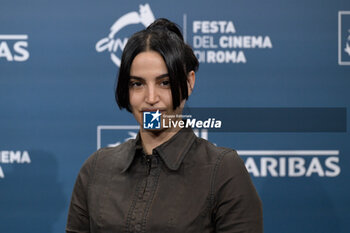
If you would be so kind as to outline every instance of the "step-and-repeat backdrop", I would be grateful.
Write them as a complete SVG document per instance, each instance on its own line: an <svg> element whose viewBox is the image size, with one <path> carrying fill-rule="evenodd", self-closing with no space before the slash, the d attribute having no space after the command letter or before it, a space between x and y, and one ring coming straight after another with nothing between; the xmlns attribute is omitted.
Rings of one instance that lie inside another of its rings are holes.
<svg viewBox="0 0 350 233"><path fill-rule="evenodd" d="M131 114L119 110L114 101L114 89L122 51L131 34L146 27L155 18L165 17L174 21L182 28L185 39L193 48L200 62L195 88L187 107L204 109L215 117L219 112L229 122L230 127L220 133L201 129L196 131L198 135L220 146L235 148L243 159L263 202L264 212L264 230L268 233L349 233L350 205L350 137L347 124L350 104L350 2L346 0L322 1L313 0L303 1L254 0L218 1L47 1L1 0L0 5L0 233L60 233L64 231L70 197L77 173L88 156L101 147L117 145L135 136L139 130Z"/></svg>

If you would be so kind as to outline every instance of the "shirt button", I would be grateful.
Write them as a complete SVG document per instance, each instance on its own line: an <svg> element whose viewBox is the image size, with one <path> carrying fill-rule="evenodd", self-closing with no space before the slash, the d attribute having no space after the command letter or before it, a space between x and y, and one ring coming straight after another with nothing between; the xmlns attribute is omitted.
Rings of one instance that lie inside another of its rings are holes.
<svg viewBox="0 0 350 233"><path fill-rule="evenodd" d="M137 231L140 231L141 229L141 224L137 224L135 227L136 232Z"/></svg>

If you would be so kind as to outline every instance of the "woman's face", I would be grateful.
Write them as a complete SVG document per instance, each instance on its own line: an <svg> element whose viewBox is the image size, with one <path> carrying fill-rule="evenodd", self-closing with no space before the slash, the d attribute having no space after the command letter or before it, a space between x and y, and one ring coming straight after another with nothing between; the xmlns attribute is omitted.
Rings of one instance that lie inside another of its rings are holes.
<svg viewBox="0 0 350 233"><path fill-rule="evenodd" d="M139 124L142 125L142 117L144 111L155 111L159 110L161 112L169 115L176 114L180 114L184 105L185 100L182 101L179 107L173 110L172 97L167 67L162 57L156 51L147 51L138 54L134 59L131 66L129 88L129 99L133 115Z"/></svg>

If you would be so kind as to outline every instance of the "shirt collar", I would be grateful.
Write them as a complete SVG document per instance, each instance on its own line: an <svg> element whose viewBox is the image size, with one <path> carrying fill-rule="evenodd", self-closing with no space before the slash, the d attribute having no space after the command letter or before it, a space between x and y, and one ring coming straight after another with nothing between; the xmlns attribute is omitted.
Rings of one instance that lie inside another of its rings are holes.
<svg viewBox="0 0 350 233"><path fill-rule="evenodd" d="M154 147L153 154L159 155L169 169L174 171L178 170L185 156L190 149L196 137L192 129L190 128L184 128L179 130L176 134L167 141L155 148ZM129 145L128 153L123 154L121 158L123 166L122 172L125 172L130 166L134 158L137 151L142 150L142 146L140 134L139 132L137 136Z"/></svg>

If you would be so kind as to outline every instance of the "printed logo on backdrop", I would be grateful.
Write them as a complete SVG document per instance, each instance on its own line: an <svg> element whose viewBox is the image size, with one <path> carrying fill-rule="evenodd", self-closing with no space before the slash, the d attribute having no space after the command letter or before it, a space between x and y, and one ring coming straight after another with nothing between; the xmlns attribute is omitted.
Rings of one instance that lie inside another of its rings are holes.
<svg viewBox="0 0 350 233"><path fill-rule="evenodd" d="M136 125L101 125L97 126L97 149L99 149L103 147L112 147L117 146L131 139L135 139L139 130L140 127ZM208 131L205 129L194 129L194 133L199 137L203 138L207 140L208 138Z"/></svg>
<svg viewBox="0 0 350 233"><path fill-rule="evenodd" d="M155 19L155 18L149 4L139 5L139 12L136 11L130 12L117 19L115 23L111 26L110 31L107 37L105 37L98 41L95 47L97 52L109 51L111 60L119 67L121 62L121 58L117 54L118 51L123 51L123 50L128 40L127 36L118 34L122 29L130 25L137 24L142 24L145 28L151 24Z"/></svg>
<svg viewBox="0 0 350 233"><path fill-rule="evenodd" d="M255 177L309 177L313 176L324 177L337 177L341 171L339 163L339 150L258 150L247 151L243 150L238 152L245 162L245 166L250 174Z"/></svg>
<svg viewBox="0 0 350 233"><path fill-rule="evenodd" d="M350 65L350 11L342 11L338 12L338 61L339 65Z"/></svg>
<svg viewBox="0 0 350 233"><path fill-rule="evenodd" d="M19 164L27 164L31 163L31 160L28 151L16 151L4 150L0 150L0 179L1 179L5 178L5 174L4 170L6 167L6 165Z"/></svg>
<svg viewBox="0 0 350 233"><path fill-rule="evenodd" d="M272 49L273 47L271 39L269 35L243 35L239 33L239 23L238 25L232 20L194 20L192 23L192 31L193 35L192 42L194 52L198 59L202 63L248 63L248 58L245 53L246 50L268 49ZM184 28L187 21L187 16L184 14Z"/></svg>
<svg viewBox="0 0 350 233"><path fill-rule="evenodd" d="M261 178L276 177L276 178L291 177L295 178L302 177L312 177L316 176L321 177L337 177L342 172L339 163L339 150L237 150L238 153L243 160L248 171L253 177ZM131 139L135 139L139 130L139 126L135 125L99 125L97 128L97 149L104 147L113 147L118 145ZM194 132L197 136L208 140L208 129L194 129Z"/></svg>
<svg viewBox="0 0 350 233"><path fill-rule="evenodd" d="M29 55L28 46L28 35L22 34L24 35L18 35L0 34L0 63L1 61L14 62L23 62L29 59L30 53Z"/></svg>

